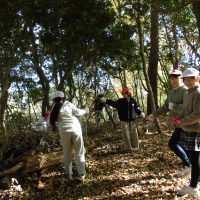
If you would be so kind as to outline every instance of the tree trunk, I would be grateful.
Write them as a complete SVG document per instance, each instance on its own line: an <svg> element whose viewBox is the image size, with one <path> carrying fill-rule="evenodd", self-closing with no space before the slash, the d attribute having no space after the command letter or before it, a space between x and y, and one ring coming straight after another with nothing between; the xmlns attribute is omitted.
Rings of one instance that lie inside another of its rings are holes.
<svg viewBox="0 0 200 200"><path fill-rule="evenodd" d="M50 89L49 82L42 68L41 69L41 65L37 48L38 48L35 42L35 37L33 31L33 27L31 27L32 34L31 43L32 41L32 46L33 62L34 66L40 80L40 82L42 86L43 97L42 102L42 115L44 115L45 111L49 110L50 109L49 100L49 91Z"/></svg>
<svg viewBox="0 0 200 200"><path fill-rule="evenodd" d="M200 42L200 1L199 0L195 0L193 1L192 2L193 12L196 18L197 22L197 26L199 33L199 44Z"/></svg>
<svg viewBox="0 0 200 200"><path fill-rule="evenodd" d="M158 100L157 95L158 97L157 90L157 85L158 61L158 13L153 3L151 6L151 27L150 40L151 38L150 47L150 54L149 61L148 76L151 77L150 80L150 82L154 98L156 108L157 108L158 102ZM150 95L148 95L147 108L147 112L148 114L152 113L153 110L151 106L151 102Z"/></svg>
<svg viewBox="0 0 200 200"><path fill-rule="evenodd" d="M137 23L137 25L139 36L140 52L140 54L142 61L143 72L145 77L146 82L148 91L150 93L148 93L150 97L151 106L153 111L155 110L155 103L153 93L150 82L149 78L147 74L146 60L144 50L144 37L143 33L142 26L139 14L138 12L138 15L136 19ZM156 120L156 125L158 129L158 132L161 133L162 133L162 130L160 125L157 119Z"/></svg>
<svg viewBox="0 0 200 200"><path fill-rule="evenodd" d="M109 118L111 121L115 129L117 129L116 123L115 122L113 118L108 109L107 105L104 103L104 106L107 113L109 117Z"/></svg>
<svg viewBox="0 0 200 200"><path fill-rule="evenodd" d="M10 70L6 68L4 68L1 72L2 75L1 80L1 85L0 83L1 88L0 105L0 140L1 138L0 143L1 143L0 146L1 150L0 155L0 161L2 160L3 156L4 149L6 149L8 143L8 139L6 131L6 128L4 122L4 118L5 112L7 105L8 94L9 84L9 72Z"/></svg>

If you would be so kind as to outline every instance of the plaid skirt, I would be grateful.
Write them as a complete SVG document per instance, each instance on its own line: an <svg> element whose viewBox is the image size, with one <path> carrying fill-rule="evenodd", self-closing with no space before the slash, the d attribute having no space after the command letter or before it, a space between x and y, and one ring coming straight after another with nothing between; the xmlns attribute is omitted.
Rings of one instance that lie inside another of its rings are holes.
<svg viewBox="0 0 200 200"><path fill-rule="evenodd" d="M182 129L181 138L181 145L186 149L184 150L196 151L200 151L200 132L187 132L183 130Z"/></svg>

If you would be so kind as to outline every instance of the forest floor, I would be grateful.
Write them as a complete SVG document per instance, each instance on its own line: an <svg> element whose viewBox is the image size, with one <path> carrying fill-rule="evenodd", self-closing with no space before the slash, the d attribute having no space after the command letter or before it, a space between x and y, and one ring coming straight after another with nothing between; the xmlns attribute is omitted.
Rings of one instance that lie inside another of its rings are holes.
<svg viewBox="0 0 200 200"><path fill-rule="evenodd" d="M169 149L167 145L170 136L170 132L166 128L165 122L162 124L163 130L163 134L158 134L153 126L147 134L144 122L138 124L140 143L140 150L132 153L127 153L122 150L122 142L120 126L115 130L110 123L104 125L98 133L95 129L90 127L84 135L85 144L87 151L87 176L83 183L76 184L76 182L67 180L64 175L64 169L62 164L50 168L35 172L28 173L22 176L14 174L12 176L6 177L7 181L11 180L15 182L10 188L2 187L2 179L0 182L0 199L5 200L9 199L34 200L104 200L119 199L132 200L145 199L149 200L156 199L168 200L173 199L192 199L187 197L181 197L177 196L176 190L188 184L190 180L174 178L173 174L177 172L181 169L181 162ZM39 133L35 134L29 134L25 137L19 138L15 138L15 145L21 143L25 144L22 151L26 151L29 148L34 148L40 151L38 143L39 137ZM49 146L49 151L61 150L60 144L59 135L51 134L46 133L45 139Z"/></svg>

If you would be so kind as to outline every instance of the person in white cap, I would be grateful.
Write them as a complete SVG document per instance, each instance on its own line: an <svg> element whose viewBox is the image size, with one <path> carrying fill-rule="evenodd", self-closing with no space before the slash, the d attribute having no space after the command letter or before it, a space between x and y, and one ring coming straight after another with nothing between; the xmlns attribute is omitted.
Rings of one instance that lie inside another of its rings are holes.
<svg viewBox="0 0 200 200"><path fill-rule="evenodd" d="M38 131L46 132L48 129L48 121L50 114L49 110L48 112L47 110L44 114L44 116L38 120L38 123L37 121L36 125Z"/></svg>
<svg viewBox="0 0 200 200"><path fill-rule="evenodd" d="M185 96L183 105L183 109L182 113L177 116L178 117L173 118L172 122L175 126L179 126L182 128L182 132L181 143L186 150L191 162L192 166L190 184L189 186L185 187L178 191L179 194L184 195L188 195L200 199L200 194L198 190L197 191L197 186L200 176L200 95L199 76L199 72L197 69L193 68L188 68L183 72L183 76L182 76L184 84L188 87L188 91Z"/></svg>
<svg viewBox="0 0 200 200"><path fill-rule="evenodd" d="M154 121L155 117L169 113L168 123L169 127L174 129L172 135L169 140L168 145L171 150L181 159L183 166L183 170L182 170L174 175L177 177L181 177L183 178L189 176L191 171L191 163L189 159L185 150L180 143L181 139L181 128L179 127L173 126L171 123L172 118L176 116L180 113L181 113L183 106L183 102L184 96L186 93L187 89L184 85L181 78L182 72L179 70L175 69L169 72L169 79L172 86L172 89L169 91L168 96L164 104L158 109L147 117L146 119L150 121Z"/></svg>
<svg viewBox="0 0 200 200"><path fill-rule="evenodd" d="M57 91L53 94L52 98L54 102L53 108L52 108L50 116L50 123L54 128L57 127L61 138L61 144L63 148L64 158L64 163L66 176L70 179L71 179L73 175L72 166L72 152L74 148L76 162L77 166L77 175L76 180L81 181L83 181L85 177L86 173L85 166L85 152L84 143L83 139L81 126L79 121L76 116L79 116L89 112L89 108L83 109L78 109L75 105L68 101L64 101L64 93L61 91Z"/></svg>

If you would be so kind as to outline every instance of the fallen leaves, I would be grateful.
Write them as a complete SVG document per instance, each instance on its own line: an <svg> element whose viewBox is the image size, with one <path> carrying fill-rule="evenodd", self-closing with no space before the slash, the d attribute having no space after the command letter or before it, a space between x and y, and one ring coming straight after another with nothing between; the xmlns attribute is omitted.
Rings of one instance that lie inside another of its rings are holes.
<svg viewBox="0 0 200 200"><path fill-rule="evenodd" d="M181 161L169 150L167 145L170 135L168 134L159 135L156 131L150 130L148 135L140 131L140 150L132 153L125 153L122 149L123 144L120 132L120 129L114 130L108 124L99 134L89 134L84 138L87 150L87 164L87 176L85 182L78 184L65 178L64 174L64 170L62 165L40 171L40 173L30 173L20 178L19 184L23 190L14 193L11 189L5 190L0 190L0 195L1 199L8 199L9 195L12 193L12 199L38 199L59 200L63 199L91 200L124 199L129 200L158 199L166 200L175 199L179 200L184 199L190 199L187 197L177 197L176 190L184 186L189 184L189 180L177 179L173 177L173 174L181 169ZM48 137L48 144L50 144L50 149L54 149L53 144L55 145L55 148L59 148L59 137L53 136L54 143ZM147 130L141 127L140 130Z"/></svg>

